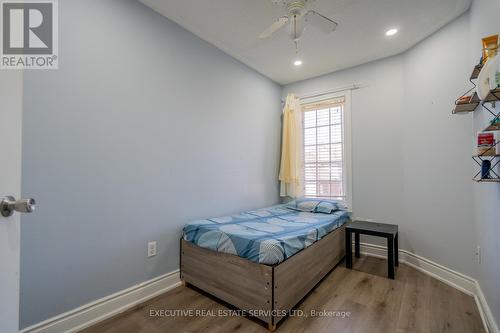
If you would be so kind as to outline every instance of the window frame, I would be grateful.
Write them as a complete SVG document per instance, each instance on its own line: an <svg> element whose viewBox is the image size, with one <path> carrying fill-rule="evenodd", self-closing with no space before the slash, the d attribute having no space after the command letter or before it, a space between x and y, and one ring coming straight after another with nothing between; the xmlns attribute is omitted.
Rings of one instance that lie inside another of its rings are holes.
<svg viewBox="0 0 500 333"><path fill-rule="evenodd" d="M343 181L345 188L345 198L344 202L352 212L353 207L352 196L353 191L352 190L353 186L352 177L352 141L351 134L352 130L351 125L351 119L352 115L351 108L351 97L352 93L351 90L347 90L339 92L323 94L317 96L305 97L301 97L301 106L309 104L317 103L336 98L344 98L343 117L342 128L343 126L343 159L342 163L343 173ZM305 140L304 136L305 132L304 125L304 116L302 112L302 150L304 156L305 154ZM304 196L305 194L305 155L303 158L303 186Z"/></svg>

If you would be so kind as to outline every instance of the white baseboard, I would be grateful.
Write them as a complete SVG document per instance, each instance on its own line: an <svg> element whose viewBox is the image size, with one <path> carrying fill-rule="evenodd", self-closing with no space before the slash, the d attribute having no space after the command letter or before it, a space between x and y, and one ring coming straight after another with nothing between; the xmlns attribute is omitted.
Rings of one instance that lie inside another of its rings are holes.
<svg viewBox="0 0 500 333"><path fill-rule="evenodd" d="M480 286L477 282L476 288L475 299L477 304L484 323L490 333L500 333L500 331L488 304Z"/></svg>
<svg viewBox="0 0 500 333"><path fill-rule="evenodd" d="M480 313L486 332L493 333L500 333L497 325L477 280L455 271L406 250L399 249L399 261L408 265L446 284L474 297ZM365 243L360 243L360 252L365 255L383 258L387 258L387 248L383 246Z"/></svg>
<svg viewBox="0 0 500 333"><path fill-rule="evenodd" d="M399 252L399 260L404 263L449 285L466 293L471 296L475 295L476 287L476 280L424 258L408 251L400 249ZM382 246L364 243L361 243L360 249L362 253L367 255L386 258L387 256L387 251L386 247Z"/></svg>
<svg viewBox="0 0 500 333"><path fill-rule="evenodd" d="M118 314L127 310L134 306L146 301L180 285L179 269L175 271L136 285L121 291L52 318L21 330L20 333L71 333L76 332Z"/></svg>

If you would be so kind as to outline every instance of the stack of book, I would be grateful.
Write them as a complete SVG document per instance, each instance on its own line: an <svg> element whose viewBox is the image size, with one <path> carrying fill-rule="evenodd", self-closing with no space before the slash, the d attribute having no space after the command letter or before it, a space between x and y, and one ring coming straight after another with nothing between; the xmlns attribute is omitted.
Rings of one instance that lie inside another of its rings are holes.
<svg viewBox="0 0 500 333"><path fill-rule="evenodd" d="M472 97L472 95L468 95L470 96L464 96L460 97L457 101L457 105L461 105L470 103L470 101Z"/></svg>
<svg viewBox="0 0 500 333"><path fill-rule="evenodd" d="M477 154L481 156L495 156L500 154L500 144L496 144L500 141L500 137L497 133L491 132L482 132L478 133L477 140L477 150L478 148Z"/></svg>

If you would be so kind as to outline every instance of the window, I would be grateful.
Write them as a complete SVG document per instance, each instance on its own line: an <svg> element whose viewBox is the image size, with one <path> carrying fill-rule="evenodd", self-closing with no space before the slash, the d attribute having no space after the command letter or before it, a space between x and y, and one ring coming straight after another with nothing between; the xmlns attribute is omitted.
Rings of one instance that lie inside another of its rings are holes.
<svg viewBox="0 0 500 333"><path fill-rule="evenodd" d="M304 196L309 197L322 197L343 200L350 205L350 186L348 165L349 153L346 143L346 121L345 117L346 97L342 96L314 102L304 103L302 107L303 114L304 142Z"/></svg>

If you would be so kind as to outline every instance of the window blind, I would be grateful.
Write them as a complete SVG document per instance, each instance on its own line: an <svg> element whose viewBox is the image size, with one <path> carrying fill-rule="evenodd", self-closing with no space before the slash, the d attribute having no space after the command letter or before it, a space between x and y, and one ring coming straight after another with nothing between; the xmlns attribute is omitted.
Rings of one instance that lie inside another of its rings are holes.
<svg viewBox="0 0 500 333"><path fill-rule="evenodd" d="M345 98L336 98L302 105L304 128L304 195L307 197L320 197L344 200L346 199L345 188L346 190L344 163L344 114Z"/></svg>

